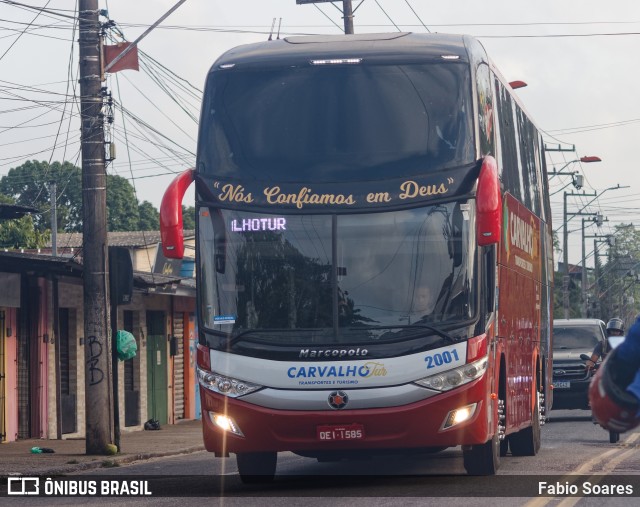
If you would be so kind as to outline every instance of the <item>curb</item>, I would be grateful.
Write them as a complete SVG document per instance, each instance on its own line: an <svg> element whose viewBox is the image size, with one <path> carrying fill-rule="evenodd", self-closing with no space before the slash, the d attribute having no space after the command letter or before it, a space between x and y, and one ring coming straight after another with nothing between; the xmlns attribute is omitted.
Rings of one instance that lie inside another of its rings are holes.
<svg viewBox="0 0 640 507"><path fill-rule="evenodd" d="M105 466L105 463L111 462L115 466L122 464L128 464L140 461L146 461L151 459L189 454L205 451L204 445L200 445L174 451L128 454L108 456L104 456L103 459L98 459L94 461L69 465L60 465L56 467L44 470L22 473L19 475L35 475L40 476L49 475L56 476L73 474L74 472L97 469L98 468L111 468L111 466Z"/></svg>

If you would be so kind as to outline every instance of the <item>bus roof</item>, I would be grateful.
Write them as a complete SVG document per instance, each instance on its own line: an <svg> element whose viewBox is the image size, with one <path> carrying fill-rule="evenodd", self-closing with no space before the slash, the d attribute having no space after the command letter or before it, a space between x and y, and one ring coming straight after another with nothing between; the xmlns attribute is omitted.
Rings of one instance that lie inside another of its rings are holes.
<svg viewBox="0 0 640 507"><path fill-rule="evenodd" d="M378 63L395 62L399 56L409 62L442 61L443 56L464 62L470 61L468 42L471 38L464 35L438 34L421 34L400 32L370 34L342 35L293 36L280 39L239 46L224 53L213 65L212 71L224 65L240 65L244 68L256 66L262 67L303 64L308 64L310 59L361 58Z"/></svg>

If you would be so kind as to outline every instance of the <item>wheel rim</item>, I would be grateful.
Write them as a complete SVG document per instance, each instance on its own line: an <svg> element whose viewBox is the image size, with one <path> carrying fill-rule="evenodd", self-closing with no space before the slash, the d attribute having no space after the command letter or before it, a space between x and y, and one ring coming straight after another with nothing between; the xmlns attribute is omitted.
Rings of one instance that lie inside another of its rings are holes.
<svg viewBox="0 0 640 507"><path fill-rule="evenodd" d="M502 441L505 439L506 433L506 419L505 400L498 398L498 405L497 409L498 415L498 432L499 440Z"/></svg>

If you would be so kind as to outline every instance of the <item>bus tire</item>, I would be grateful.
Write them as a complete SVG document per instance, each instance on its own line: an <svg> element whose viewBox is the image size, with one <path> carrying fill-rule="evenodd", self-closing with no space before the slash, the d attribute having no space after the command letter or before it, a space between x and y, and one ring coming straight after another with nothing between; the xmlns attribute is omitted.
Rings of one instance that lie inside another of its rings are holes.
<svg viewBox="0 0 640 507"><path fill-rule="evenodd" d="M536 390L535 405L531 415L531 425L510 436L509 441L511 452L513 456L535 456L539 451L541 443L541 429L540 394Z"/></svg>
<svg viewBox="0 0 640 507"><path fill-rule="evenodd" d="M236 456L237 467L242 482L246 484L267 483L273 481L275 475L277 460L277 452L260 452L258 453L238 453Z"/></svg>
<svg viewBox="0 0 640 507"><path fill-rule="evenodd" d="M472 446L471 449L463 451L463 455L464 467L468 475L484 476L487 475L495 475L500 465L500 439L497 431L492 438L486 443Z"/></svg>
<svg viewBox="0 0 640 507"><path fill-rule="evenodd" d="M500 443L500 456L503 457L507 456L509 449L509 442L508 438L504 438Z"/></svg>
<svg viewBox="0 0 640 507"><path fill-rule="evenodd" d="M609 434L609 442L612 443L616 443L618 442L620 438L620 434L618 432L610 431Z"/></svg>

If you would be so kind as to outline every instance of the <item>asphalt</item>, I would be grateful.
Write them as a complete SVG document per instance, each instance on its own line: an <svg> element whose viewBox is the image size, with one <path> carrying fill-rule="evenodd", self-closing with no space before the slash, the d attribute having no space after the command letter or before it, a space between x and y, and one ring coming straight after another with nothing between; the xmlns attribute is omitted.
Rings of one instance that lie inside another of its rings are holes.
<svg viewBox="0 0 640 507"><path fill-rule="evenodd" d="M185 420L172 425L163 425L159 430L122 432L120 440L120 452L110 456L86 455L85 439L65 439L61 440L29 439L0 443L0 476L17 475L51 475L70 474L76 471L104 467L110 467L158 457L192 453L204 450L202 435L202 424L200 420ZM52 449L53 453L32 453L34 447Z"/></svg>

